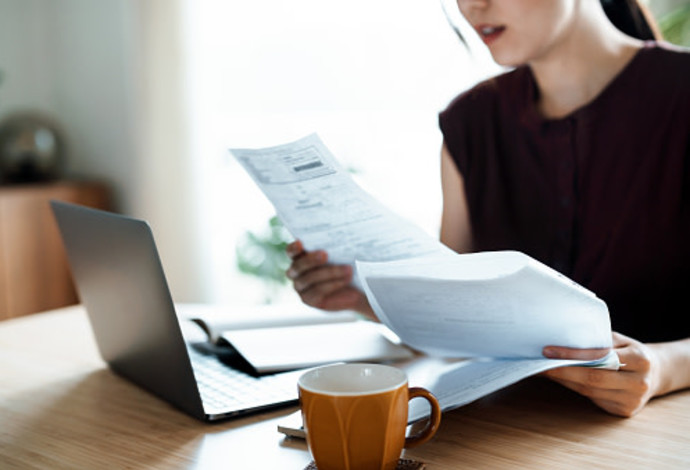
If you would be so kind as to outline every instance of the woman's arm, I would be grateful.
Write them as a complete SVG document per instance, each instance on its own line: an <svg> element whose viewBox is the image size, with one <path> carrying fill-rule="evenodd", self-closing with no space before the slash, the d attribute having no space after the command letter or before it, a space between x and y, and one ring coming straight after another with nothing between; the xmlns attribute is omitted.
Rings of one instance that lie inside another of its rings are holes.
<svg viewBox="0 0 690 470"><path fill-rule="evenodd" d="M658 388L655 397L690 387L690 337L682 340L669 342L646 344L655 354L659 361L661 371Z"/></svg>
<svg viewBox="0 0 690 470"><path fill-rule="evenodd" d="M473 247L469 214L463 178L444 143L441 153L441 179L443 203L440 237L440 241L450 248L459 253L471 252Z"/></svg>
<svg viewBox="0 0 690 470"><path fill-rule="evenodd" d="M596 404L610 413L626 417L633 416L641 410L651 398L659 396L690 387L690 339L661 343L642 343L626 336L613 332L613 345L622 365L618 371L578 367L562 367L545 372L544 375L589 398ZM594 359L602 355L602 350L581 350L551 346L544 348L544 355L551 358Z"/></svg>

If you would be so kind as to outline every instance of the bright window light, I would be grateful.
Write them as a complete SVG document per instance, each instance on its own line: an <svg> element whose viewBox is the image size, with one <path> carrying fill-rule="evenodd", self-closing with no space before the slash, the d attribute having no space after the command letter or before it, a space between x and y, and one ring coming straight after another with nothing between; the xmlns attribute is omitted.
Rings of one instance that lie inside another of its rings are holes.
<svg viewBox="0 0 690 470"><path fill-rule="evenodd" d="M449 25L440 3L434 1L390 0L336 2L320 0L265 1L186 0L184 16L185 46L188 59L188 91L197 182L200 200L199 219L204 229L206 268L211 301L221 302L254 301L262 298L261 285L240 275L235 267L235 244L246 230L260 232L274 213L267 200L226 150L231 147L260 147L285 143L316 131L344 166L353 169L358 183L390 207L437 237L441 210L439 163L441 137L437 123L438 114L455 95L495 71L496 67L482 50L468 54Z"/></svg>

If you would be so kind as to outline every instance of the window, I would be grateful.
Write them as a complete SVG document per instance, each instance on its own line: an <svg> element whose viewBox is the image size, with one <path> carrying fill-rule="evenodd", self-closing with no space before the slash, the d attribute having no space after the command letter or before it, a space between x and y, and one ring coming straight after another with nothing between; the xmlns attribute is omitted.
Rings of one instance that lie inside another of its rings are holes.
<svg viewBox="0 0 690 470"><path fill-rule="evenodd" d="M315 0L244 2L236 1L188 0L184 13L189 76L190 109L197 182L201 195L199 219L207 242L205 252L210 300L220 302L254 301L262 299L265 293L256 281L239 275L235 267L234 245L245 230L261 231L273 213L272 207L226 150L231 147L260 147L284 143L316 131L345 167L353 168L357 182L393 209L437 236L441 209L439 170L440 133L437 126L437 115L454 96L494 70L487 56L470 56L452 32L439 2L390 0L335 2Z"/></svg>

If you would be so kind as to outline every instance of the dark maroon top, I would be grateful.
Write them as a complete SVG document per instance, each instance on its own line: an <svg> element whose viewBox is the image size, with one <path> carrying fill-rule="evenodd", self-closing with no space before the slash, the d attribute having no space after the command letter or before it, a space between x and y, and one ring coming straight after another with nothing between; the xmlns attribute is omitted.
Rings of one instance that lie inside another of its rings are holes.
<svg viewBox="0 0 690 470"><path fill-rule="evenodd" d="M596 293L609 307L613 329L645 342L690 338L690 53L663 43L651 42L641 49L623 71L590 103L561 119L549 120L540 116L535 105L538 93L530 67L520 67L482 83L457 97L440 115L440 125L447 147L464 179L476 251L518 249L551 266Z"/></svg>

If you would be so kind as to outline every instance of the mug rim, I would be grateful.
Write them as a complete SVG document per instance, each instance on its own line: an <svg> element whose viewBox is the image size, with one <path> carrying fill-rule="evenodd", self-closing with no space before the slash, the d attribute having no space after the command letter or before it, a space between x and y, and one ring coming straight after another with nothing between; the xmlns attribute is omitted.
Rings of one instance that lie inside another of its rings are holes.
<svg viewBox="0 0 690 470"><path fill-rule="evenodd" d="M408 381L407 374L402 370L392 366L380 364L356 363L340 363L317 367L305 372L298 378L298 385L299 389L312 393L330 396L353 396L370 395L384 393L396 390L403 386L407 386ZM363 369L366 368L377 369L397 377L388 384L365 390L329 390L328 387L319 387L309 383L310 380L314 380L314 376L326 373L331 373L335 370L340 369Z"/></svg>

